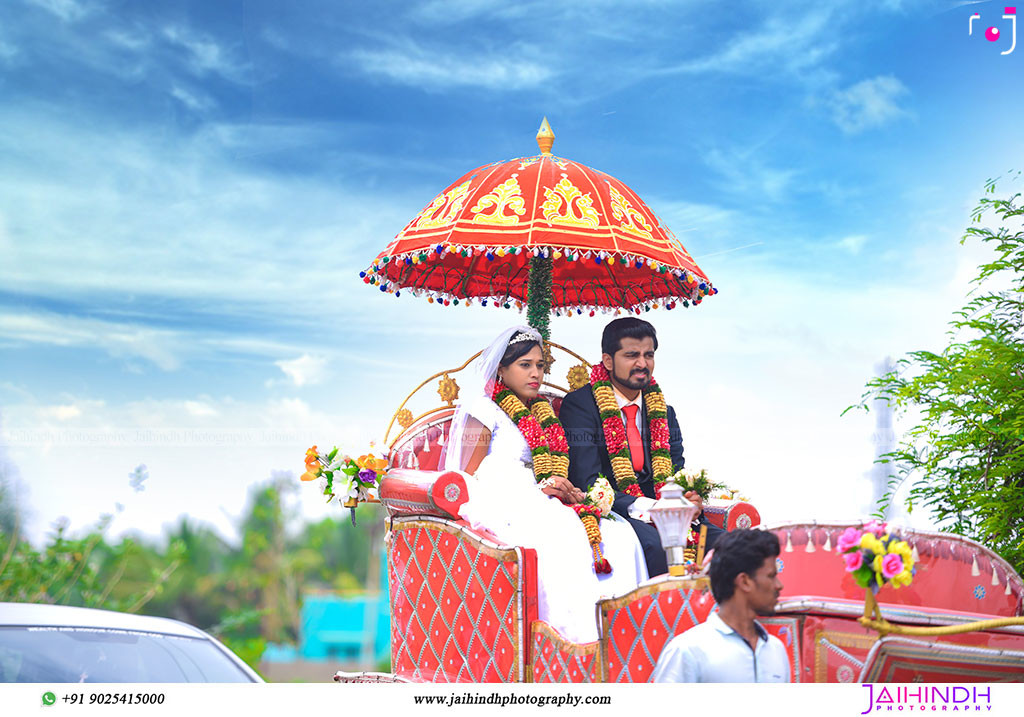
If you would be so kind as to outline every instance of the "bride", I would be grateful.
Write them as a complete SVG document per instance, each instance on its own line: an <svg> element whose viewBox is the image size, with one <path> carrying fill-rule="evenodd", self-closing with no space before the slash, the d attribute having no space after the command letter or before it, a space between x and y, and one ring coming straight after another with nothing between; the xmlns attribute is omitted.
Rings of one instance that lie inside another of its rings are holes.
<svg viewBox="0 0 1024 717"><path fill-rule="evenodd" d="M445 470L461 470L472 476L467 480L469 500L459 512L472 526L484 528L506 543L534 548L537 552L539 587L539 617L575 643L598 640L594 606L599 598L626 593L648 577L642 549L630 524L613 513L599 521L603 552L612 572L595 574L595 559L583 522L570 505L582 503L585 495L567 479L568 455L551 451L535 462L523 428L536 446L541 440L547 445L552 425L551 417L543 416L540 422L530 420L523 409L537 399L544 373L541 335L531 327L519 326L503 331L476 361L476 386L467 386L454 417L444 463ZM509 414L519 419L518 425Z"/></svg>

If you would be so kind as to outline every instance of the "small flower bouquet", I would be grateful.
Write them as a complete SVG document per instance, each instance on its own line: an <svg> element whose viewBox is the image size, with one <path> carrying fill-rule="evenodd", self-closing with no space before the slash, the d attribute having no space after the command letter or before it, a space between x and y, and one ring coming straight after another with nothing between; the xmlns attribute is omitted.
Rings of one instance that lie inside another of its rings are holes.
<svg viewBox="0 0 1024 717"><path fill-rule="evenodd" d="M876 594L883 585L890 584L895 588L910 585L916 570L912 550L908 544L890 531L886 523L881 523L871 520L861 529L850 527L838 539L838 549L845 563L845 569L852 574L858 585Z"/></svg>
<svg viewBox="0 0 1024 717"><path fill-rule="evenodd" d="M569 506L575 510L583 523L587 533L588 541L592 548L594 559L594 569L597 574L611 573L611 567L607 559L603 557L600 546L601 538L599 523L600 519L609 515L614 501L615 493L607 479L600 474L586 494L582 503Z"/></svg>
<svg viewBox="0 0 1024 717"><path fill-rule="evenodd" d="M666 480L673 482L681 486L684 492L695 491L703 501L707 501L713 491L724 490L731 490L725 484L712 481L709 476L709 472L705 469L690 471L684 469L676 472ZM656 491L658 499L660 497L660 486Z"/></svg>
<svg viewBox="0 0 1024 717"><path fill-rule="evenodd" d="M315 445L307 450L305 460L306 470L301 477L301 481L312 481L319 478L321 491L328 499L328 503L336 497L352 510L354 523L354 510L358 502L367 500L370 490L376 488L380 480L387 473L387 460L368 453L356 459L340 453L337 446L324 455Z"/></svg>

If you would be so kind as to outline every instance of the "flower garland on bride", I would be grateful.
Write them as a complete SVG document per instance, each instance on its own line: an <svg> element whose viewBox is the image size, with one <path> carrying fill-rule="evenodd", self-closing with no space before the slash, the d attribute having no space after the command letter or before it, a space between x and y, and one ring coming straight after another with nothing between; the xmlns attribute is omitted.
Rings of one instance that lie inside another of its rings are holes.
<svg viewBox="0 0 1024 717"><path fill-rule="evenodd" d="M557 476L568 480L569 459L568 445L563 428L549 402L541 397L534 398L528 406L500 380L495 383L491 398L515 424L528 444L533 461L533 469L536 480L541 489L553 485ZM570 505L582 521L594 556L594 569L599 574L611 573L611 566L600 550L601 539L599 519L609 514L615 495L605 477L599 477L587 493L583 503Z"/></svg>

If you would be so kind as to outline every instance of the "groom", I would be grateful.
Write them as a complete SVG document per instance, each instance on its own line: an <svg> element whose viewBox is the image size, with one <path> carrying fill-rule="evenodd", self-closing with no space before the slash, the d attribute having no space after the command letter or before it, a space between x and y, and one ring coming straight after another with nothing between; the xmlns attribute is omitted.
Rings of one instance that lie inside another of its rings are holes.
<svg viewBox="0 0 1024 717"><path fill-rule="evenodd" d="M593 387L589 384L567 394L562 402L559 417L568 440L570 461L569 478L574 485L586 491L600 474L606 477L616 492L613 510L628 520L634 529L644 552L649 575L653 577L667 572L667 559L658 531L650 521L648 511L655 501L650 432L644 393L652 378L655 352L658 346L655 329L650 323L634 317L613 320L605 327L602 337L602 362L608 373L630 449L633 473L644 497L635 497L621 491L615 476ZM669 448L673 472L684 467L681 431L673 408L668 405ZM708 527L706 549L710 550L723 530L708 523L701 511L700 522ZM701 498L691 490L685 497L703 509Z"/></svg>

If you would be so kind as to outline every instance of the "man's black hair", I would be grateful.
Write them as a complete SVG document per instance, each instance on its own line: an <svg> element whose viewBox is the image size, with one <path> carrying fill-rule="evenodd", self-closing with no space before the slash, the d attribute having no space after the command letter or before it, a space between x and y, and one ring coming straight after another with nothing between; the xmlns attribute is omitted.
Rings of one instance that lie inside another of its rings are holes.
<svg viewBox="0 0 1024 717"><path fill-rule="evenodd" d="M780 553L780 544L777 536L769 531L746 529L735 529L720 536L716 541L709 571L712 593L715 600L720 605L732 598L735 588L734 581L739 574L746 573L752 577L762 566L766 558L776 558Z"/></svg>
<svg viewBox="0 0 1024 717"><path fill-rule="evenodd" d="M539 347L540 343L535 340L525 340L509 344L499 362L499 367L507 367L520 358L531 351L535 347Z"/></svg>
<svg viewBox="0 0 1024 717"><path fill-rule="evenodd" d="M601 342L602 353L612 355L621 349L622 338L631 338L639 340L649 337L653 340L654 350L658 349L658 340L654 326L648 322L635 317L626 317L612 320L604 329Z"/></svg>

